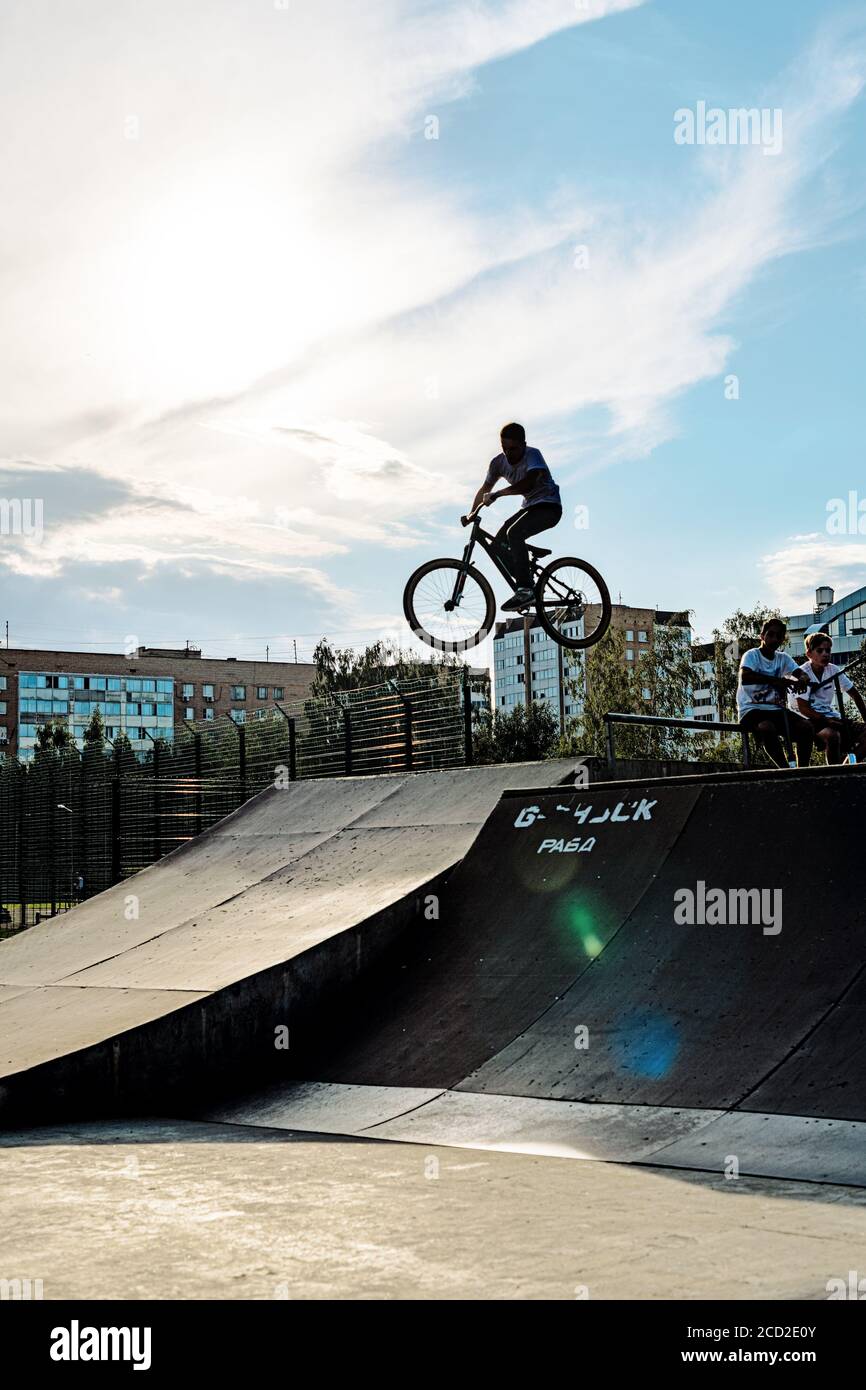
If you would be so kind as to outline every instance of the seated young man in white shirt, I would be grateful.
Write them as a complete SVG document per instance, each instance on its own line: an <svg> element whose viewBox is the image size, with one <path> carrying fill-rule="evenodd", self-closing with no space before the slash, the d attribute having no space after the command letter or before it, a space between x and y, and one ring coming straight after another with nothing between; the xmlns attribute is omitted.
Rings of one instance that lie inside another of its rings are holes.
<svg viewBox="0 0 866 1390"><path fill-rule="evenodd" d="M790 691L805 689L808 683L805 675L789 655L780 651L787 632L786 624L778 617L767 621L761 629L761 645L744 653L740 665L737 699L741 728L754 733L776 766L788 766L782 740L785 733L786 711L785 702ZM798 712L788 711L787 718L791 739L796 748L798 766L809 766L814 740L811 722Z"/></svg>
<svg viewBox="0 0 866 1390"><path fill-rule="evenodd" d="M504 425L500 434L502 452L490 461L485 479L475 497L470 511L475 512L481 504L489 506L502 497L523 496L520 510L507 519L496 534L496 539L503 551L516 584L516 595L502 605L504 610L515 611L528 606L533 600L530 559L526 544L527 539L557 525L562 516L560 491L540 450L526 444L524 427L515 422ZM493 492L498 479L502 479L509 485Z"/></svg>
<svg viewBox="0 0 866 1390"><path fill-rule="evenodd" d="M823 747L827 764L840 764L846 755L853 751L858 762L866 761L866 722L843 720L839 709L835 682L829 679L837 675L842 691L849 694L862 717L866 721L866 702L849 677L841 672L841 668L831 661L832 641L828 633L818 632L809 634L806 640L807 660L799 669L804 672L810 686L804 693L796 692L789 697L789 704L810 721L817 743ZM830 680L828 685L820 685L824 680Z"/></svg>

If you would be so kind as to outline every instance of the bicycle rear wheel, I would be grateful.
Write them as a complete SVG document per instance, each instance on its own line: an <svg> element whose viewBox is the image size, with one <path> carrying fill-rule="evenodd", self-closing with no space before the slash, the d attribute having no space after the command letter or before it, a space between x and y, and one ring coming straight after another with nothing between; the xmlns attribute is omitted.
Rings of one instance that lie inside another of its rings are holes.
<svg viewBox="0 0 866 1390"><path fill-rule="evenodd" d="M414 634L428 645L445 652L462 652L478 644L492 630L496 609L493 591L485 576L471 566L465 570L461 562L453 559L437 559L427 563L414 572L407 583L403 597L404 614ZM455 600L455 591L462 573L463 583Z"/></svg>
<svg viewBox="0 0 866 1390"><path fill-rule="evenodd" d="M610 625L611 602L606 583L597 570L585 561L571 557L563 557L552 562L539 575L535 588L537 616L542 626L563 647L579 651L592 646L602 638Z"/></svg>

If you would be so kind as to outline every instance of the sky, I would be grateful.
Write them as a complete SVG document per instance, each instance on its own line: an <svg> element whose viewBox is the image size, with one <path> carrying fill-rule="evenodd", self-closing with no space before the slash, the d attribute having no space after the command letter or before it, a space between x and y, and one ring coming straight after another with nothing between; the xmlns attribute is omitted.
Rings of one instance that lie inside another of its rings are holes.
<svg viewBox="0 0 866 1390"><path fill-rule="evenodd" d="M0 498L30 504L30 526L0 533L0 625L8 620L10 645L97 651L194 642L208 655L308 659L319 636L355 648L382 637L411 646L401 591L411 570L432 557L461 553L460 523L508 420L521 420L561 486L565 517L549 543L592 561L624 604L693 610L696 635L758 602L804 612L820 583L843 594L866 583L866 395L862 388L866 310L866 20L861 7L794 0L728 0L724 7L678 0L506 0L501 3L319 0L72 0L52 9L6 0L0 21L3 212L0 222ZM765 125L744 139L726 113L744 107L764 113ZM827 531L833 498L848 506L847 534ZM723 113L699 144L700 111ZM506 502L485 518L501 525Z"/></svg>

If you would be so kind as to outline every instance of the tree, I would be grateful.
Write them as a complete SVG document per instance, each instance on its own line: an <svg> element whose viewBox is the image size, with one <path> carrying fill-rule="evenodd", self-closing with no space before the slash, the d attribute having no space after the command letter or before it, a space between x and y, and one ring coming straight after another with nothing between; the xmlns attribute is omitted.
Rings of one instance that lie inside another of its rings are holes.
<svg viewBox="0 0 866 1390"><path fill-rule="evenodd" d="M566 732L569 751L602 757L606 756L606 727L603 716L609 711L636 712L633 672L628 669L625 660L625 636L619 628L609 627L603 638L580 659L580 674L566 685L567 695L574 700L583 699L580 715L570 723ZM617 744L625 752L633 753L637 730L622 729L622 742ZM585 671L585 691L581 688Z"/></svg>
<svg viewBox="0 0 866 1390"><path fill-rule="evenodd" d="M681 622L655 626L652 645L648 645L631 667L625 660L625 636L620 628L609 628L603 639L589 650L585 658L586 688L580 715L570 723L559 749L562 754L580 753L606 757L606 713L613 712L682 718L691 702L691 695L699 676L692 658L687 614L679 615ZM667 759L693 756L693 735L688 730L668 729L647 725L617 725L615 732L616 750L621 757ZM580 677L566 688L572 699L579 699Z"/></svg>
<svg viewBox="0 0 866 1390"><path fill-rule="evenodd" d="M100 707L95 705L89 722L83 736L84 750L104 751L105 743L105 728Z"/></svg>
<svg viewBox="0 0 866 1390"><path fill-rule="evenodd" d="M37 728L35 744L35 755L51 750L56 751L63 751L69 748L72 742L68 727L65 723L49 720Z"/></svg>
<svg viewBox="0 0 866 1390"><path fill-rule="evenodd" d="M505 713L486 711L480 716L473 741L475 760L484 763L496 763L534 761L554 756L559 742L559 724L553 709L542 701L531 701L528 708L522 704Z"/></svg>
<svg viewBox="0 0 866 1390"><path fill-rule="evenodd" d="M635 695L639 698L645 712L665 718L682 718L691 704L693 693L701 678L692 655L690 627L686 626L687 614L674 615L683 621L655 626L652 648L642 653L636 665L634 676L636 686ZM644 726L643 756L662 759L683 758L691 759L694 755L696 734L686 729Z"/></svg>
<svg viewBox="0 0 866 1390"><path fill-rule="evenodd" d="M428 659L380 640L360 651L350 648L335 648L324 638L318 642L313 654L316 673L311 683L310 694L311 698L327 699L341 693L369 686L383 685L392 680L396 681L429 678L436 680L452 677L462 666L455 656L433 652Z"/></svg>

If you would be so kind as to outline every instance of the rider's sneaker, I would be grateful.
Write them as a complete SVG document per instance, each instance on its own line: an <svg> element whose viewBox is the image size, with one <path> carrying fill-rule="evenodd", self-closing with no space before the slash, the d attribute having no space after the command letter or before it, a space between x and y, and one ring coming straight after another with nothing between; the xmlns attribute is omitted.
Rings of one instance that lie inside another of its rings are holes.
<svg viewBox="0 0 866 1390"><path fill-rule="evenodd" d="M531 605L534 600L534 593L532 589L528 587L520 587L515 592L514 597L508 600L501 605L503 611L518 611Z"/></svg>

